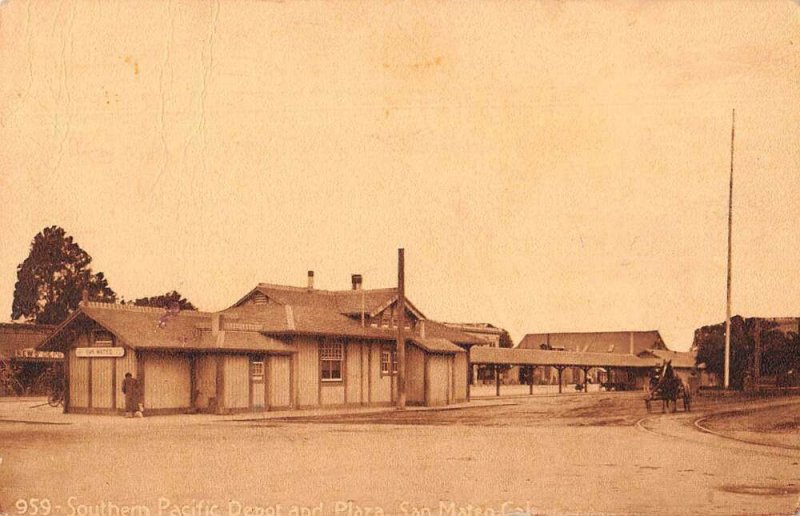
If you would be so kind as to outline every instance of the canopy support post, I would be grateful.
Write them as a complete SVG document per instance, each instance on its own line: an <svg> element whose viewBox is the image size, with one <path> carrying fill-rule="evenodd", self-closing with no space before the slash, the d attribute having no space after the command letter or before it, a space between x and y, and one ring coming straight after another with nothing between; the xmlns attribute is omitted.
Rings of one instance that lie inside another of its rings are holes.
<svg viewBox="0 0 800 516"><path fill-rule="evenodd" d="M530 373L529 380L529 394L531 395L533 394L534 374L536 367L535 365L531 365L529 369L529 375Z"/></svg>
<svg viewBox="0 0 800 516"><path fill-rule="evenodd" d="M583 391L588 393L588 373L590 368L588 367L584 367L583 369L582 367L584 374L584 387Z"/></svg>

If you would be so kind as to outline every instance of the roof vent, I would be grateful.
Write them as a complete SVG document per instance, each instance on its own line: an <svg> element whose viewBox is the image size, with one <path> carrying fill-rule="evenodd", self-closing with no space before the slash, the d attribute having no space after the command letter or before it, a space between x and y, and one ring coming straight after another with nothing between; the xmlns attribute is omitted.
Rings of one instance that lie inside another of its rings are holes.
<svg viewBox="0 0 800 516"><path fill-rule="evenodd" d="M263 293L262 292L258 292L253 295L252 300L252 301L254 305L264 305L268 304L268 300L267 296Z"/></svg>
<svg viewBox="0 0 800 516"><path fill-rule="evenodd" d="M352 274L351 277L352 285L352 289L355 290L361 290L363 281L362 275L360 274Z"/></svg>

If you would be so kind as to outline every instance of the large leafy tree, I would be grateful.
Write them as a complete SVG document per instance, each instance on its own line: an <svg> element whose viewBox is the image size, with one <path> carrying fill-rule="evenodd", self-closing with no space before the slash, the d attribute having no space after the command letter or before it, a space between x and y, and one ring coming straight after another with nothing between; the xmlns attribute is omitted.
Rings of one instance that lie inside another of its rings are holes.
<svg viewBox="0 0 800 516"><path fill-rule="evenodd" d="M735 315L731 320L731 357L730 368L732 389L743 389L745 376L754 372L756 341L760 337L761 356L760 374L769 376L780 375L795 367L800 361L800 343L795 333L785 334L778 328L776 323L767 319L749 318L745 319ZM695 332L694 345L697 349L696 363L705 363L707 370L720 376L724 375L724 322L716 325L702 327Z"/></svg>
<svg viewBox="0 0 800 516"><path fill-rule="evenodd" d="M173 290L172 292L157 296L140 298L133 301L133 304L137 306L144 306L165 308L169 308L176 305L182 310L198 310L195 306L178 292Z"/></svg>
<svg viewBox="0 0 800 516"><path fill-rule="evenodd" d="M84 290L88 291L89 299L95 301L112 302L116 301L116 295L110 287L102 272L94 273L90 267L92 259L61 227L53 226L44 229L33 238L29 255L18 267L11 316L13 320L23 319L41 324L57 324L65 320L78 306Z"/></svg>
<svg viewBox="0 0 800 516"><path fill-rule="evenodd" d="M730 386L734 389L742 390L744 383L744 379L747 374L753 352L754 345L753 340L748 331L748 323L740 316L733 316L731 320ZM710 326L706 326L696 330L693 345L697 350L696 363L706 363L706 371L717 374L721 379L724 373L725 324L717 324Z"/></svg>

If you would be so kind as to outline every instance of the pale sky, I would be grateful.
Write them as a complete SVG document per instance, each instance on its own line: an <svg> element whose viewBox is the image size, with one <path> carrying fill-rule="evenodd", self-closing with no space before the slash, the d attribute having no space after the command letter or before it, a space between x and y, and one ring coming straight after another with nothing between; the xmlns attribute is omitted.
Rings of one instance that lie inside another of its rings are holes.
<svg viewBox="0 0 800 516"><path fill-rule="evenodd" d="M0 7L0 317L9 319L17 265L26 258L32 237L46 225L61 225L94 257L93 270L105 272L114 291L130 299L177 289L204 310L224 309L260 281L304 286L307 269L314 269L318 288L349 288L351 273L363 273L366 288L395 286L397 247L405 247L408 297L431 319L491 323L508 329L516 342L527 332L659 329L671 349L688 350L695 327L724 320L727 200L732 108L736 108L733 311L749 315L800 317L800 6L791 2L370 2L356 3L37 1L5 0Z"/></svg>

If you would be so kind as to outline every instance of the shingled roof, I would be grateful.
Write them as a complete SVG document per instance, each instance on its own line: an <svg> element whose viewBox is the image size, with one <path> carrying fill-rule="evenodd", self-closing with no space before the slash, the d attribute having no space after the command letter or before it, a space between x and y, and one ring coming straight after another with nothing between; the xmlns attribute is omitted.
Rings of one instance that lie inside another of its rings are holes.
<svg viewBox="0 0 800 516"><path fill-rule="evenodd" d="M243 324L250 324L265 334L278 335L315 335L372 339L392 341L396 339L396 327L368 325L362 326L359 319L346 316L337 311L316 306L266 304L268 305L243 305L230 308L222 312L226 325L233 324L238 320ZM426 338L443 339L463 345L483 344L483 341L476 337L449 327L436 321L423 320L413 329L409 328L409 338L421 335L423 324Z"/></svg>
<svg viewBox="0 0 800 516"><path fill-rule="evenodd" d="M374 289L327 290L260 283L223 313L232 315L253 321L258 324L264 333L277 335L288 334L305 334L392 340L396 339L396 327L377 325L369 321L362 327L360 316L363 310L366 319L373 318L398 300L398 292L396 288ZM424 321L426 338L443 339L466 346L486 343L481 339L452 326L427 319L407 298L405 305L420 321ZM421 336L422 327L410 330L409 338L413 335ZM267 302L247 303L258 295Z"/></svg>
<svg viewBox="0 0 800 516"><path fill-rule="evenodd" d="M279 285L264 283L260 283L233 305L233 307L241 306L255 294L260 293L275 303L282 305L301 306L308 306L337 312L341 314L355 316L361 314L362 309L367 316L373 316L393 304L398 298L397 289L393 288L382 289L334 290L312 289L301 287ZM413 304L406 300L406 305L409 310L420 318L426 318Z"/></svg>
<svg viewBox="0 0 800 516"><path fill-rule="evenodd" d="M62 351L74 336L75 329L96 323L114 334L124 345L136 349L191 350L231 350L288 353L295 351L293 347L279 339L286 336L308 335L380 340L392 342L396 339L396 328L387 326L361 325L360 319L347 316L334 309L313 303L295 305L270 303L265 305L245 304L215 313L195 311L182 311L167 317L165 309L108 303L84 302L72 316L55 330L53 334L37 347L44 351ZM424 320L425 335L421 335L422 327L408 329L408 340L423 339L418 343L424 350L429 348L434 352L457 352L463 350L454 343L466 346L482 343L477 338L434 321ZM214 317L219 317L219 332L212 332Z"/></svg>
<svg viewBox="0 0 800 516"><path fill-rule="evenodd" d="M71 337L75 328L92 320L112 333L125 345L134 349L195 350L210 350L217 349L285 353L290 353L294 350L282 342L256 331L241 329L211 333L212 313L186 310L173 315L165 317L165 309L106 303L87 302L81 304L79 309L39 346L40 350L62 351Z"/></svg>

